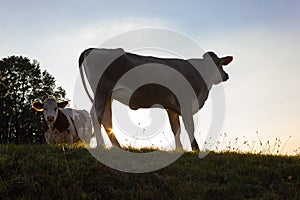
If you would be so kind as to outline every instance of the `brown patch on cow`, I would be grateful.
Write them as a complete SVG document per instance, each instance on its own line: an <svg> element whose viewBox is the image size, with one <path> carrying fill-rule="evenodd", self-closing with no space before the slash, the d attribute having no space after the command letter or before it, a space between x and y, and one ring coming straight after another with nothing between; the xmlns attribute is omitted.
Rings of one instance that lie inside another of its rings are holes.
<svg viewBox="0 0 300 200"><path fill-rule="evenodd" d="M58 115L54 125L54 127L60 131L61 132L69 128L69 123L66 116L59 110L58 111Z"/></svg>
<svg viewBox="0 0 300 200"><path fill-rule="evenodd" d="M69 127L69 123L66 116L59 110L58 109L58 113L57 118L54 124L53 129L53 130L56 129L60 132L62 132L68 129ZM43 122L43 126L45 131L47 131L49 128L47 123L44 118Z"/></svg>

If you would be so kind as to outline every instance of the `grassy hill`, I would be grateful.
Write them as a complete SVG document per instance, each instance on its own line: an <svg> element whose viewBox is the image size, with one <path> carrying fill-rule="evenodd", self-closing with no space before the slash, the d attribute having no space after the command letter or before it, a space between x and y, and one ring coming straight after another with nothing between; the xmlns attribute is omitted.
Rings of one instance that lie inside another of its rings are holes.
<svg viewBox="0 0 300 200"><path fill-rule="evenodd" d="M228 153L210 153L201 160L196 153L187 152L175 162L163 169L154 172L142 174L133 174L121 172L107 167L98 161L84 148L66 148L43 145L0 145L0 199L300 199L300 157L274 156Z"/></svg>

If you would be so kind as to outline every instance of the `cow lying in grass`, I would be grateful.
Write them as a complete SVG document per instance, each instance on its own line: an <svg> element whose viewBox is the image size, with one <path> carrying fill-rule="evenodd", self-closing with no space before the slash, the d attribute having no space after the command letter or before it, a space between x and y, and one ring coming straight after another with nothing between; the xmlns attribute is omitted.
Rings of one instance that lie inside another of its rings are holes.
<svg viewBox="0 0 300 200"><path fill-rule="evenodd" d="M66 143L71 145L80 141L80 138L84 143L89 144L92 136L92 129L91 120L87 111L83 110L77 110L69 108L64 108L68 105L68 101L58 102L53 98L47 98L44 102L36 101L32 103L32 107L37 111L43 111L44 118L43 121L43 125L45 132L45 139L48 144L55 144Z"/></svg>

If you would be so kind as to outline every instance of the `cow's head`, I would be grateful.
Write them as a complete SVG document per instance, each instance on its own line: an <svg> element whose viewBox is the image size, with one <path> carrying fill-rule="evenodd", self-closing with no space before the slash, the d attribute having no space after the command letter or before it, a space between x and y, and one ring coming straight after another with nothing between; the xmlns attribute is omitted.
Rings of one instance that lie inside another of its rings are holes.
<svg viewBox="0 0 300 200"><path fill-rule="evenodd" d="M67 101L59 102L59 103L54 99L56 98L47 98L43 103L39 101L36 101L32 103L32 106L35 110L40 112L43 111L44 118L46 122L51 124L55 122L57 118L58 114L58 108L63 108L67 106L69 102Z"/></svg>
<svg viewBox="0 0 300 200"><path fill-rule="evenodd" d="M213 52L206 52L203 56L204 60L208 61L209 62L213 62L214 65L217 66L218 71L220 75L221 76L217 76L213 77L216 79L213 82L213 84L217 84L221 82L227 81L229 79L229 75L223 70L223 66L228 65L233 59L233 57L232 56L228 56L220 58ZM220 79L221 77L221 81Z"/></svg>

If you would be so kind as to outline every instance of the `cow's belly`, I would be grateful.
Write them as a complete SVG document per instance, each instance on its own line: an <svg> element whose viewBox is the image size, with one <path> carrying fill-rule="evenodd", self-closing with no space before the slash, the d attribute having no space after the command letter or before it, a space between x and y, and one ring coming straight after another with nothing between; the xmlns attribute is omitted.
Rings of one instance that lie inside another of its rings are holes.
<svg viewBox="0 0 300 200"><path fill-rule="evenodd" d="M162 107L173 111L180 115L181 115L181 110L180 105L184 103L185 105L181 106L182 108L189 109L185 112L191 113L195 113L198 111L197 107L197 98L195 98L195 92L190 84L182 74L170 67L164 67L158 64L154 64L152 65L142 65L131 70L122 76L118 81L114 87L113 97L112 98L128 106L133 109L156 107Z"/></svg>
<svg viewBox="0 0 300 200"><path fill-rule="evenodd" d="M179 103L175 95L167 88L163 86L155 84L147 84L139 88L134 91L131 91L127 89L119 89L115 91L114 92L112 98L130 107L131 109L136 110L140 108L152 108L150 107L162 108L166 109L171 110L179 114L181 113Z"/></svg>
<svg viewBox="0 0 300 200"><path fill-rule="evenodd" d="M134 92L130 91L127 89L119 89L115 91L114 92L112 98L130 107L131 109L136 110L140 108L162 108L170 110L177 113L177 114L181 115L182 111L181 113L180 103L174 94L166 91L160 95L159 91L149 90L145 87L142 91L141 88ZM190 103L190 109L192 110L192 114L194 114L198 112L201 107L203 107L203 103L199 105L198 99L194 98L196 99L191 100Z"/></svg>
<svg viewBox="0 0 300 200"><path fill-rule="evenodd" d="M128 89L122 88L118 88L120 89L115 90L112 95L112 99L114 99L124 104L129 106L129 103L130 97L132 93L133 92Z"/></svg>

